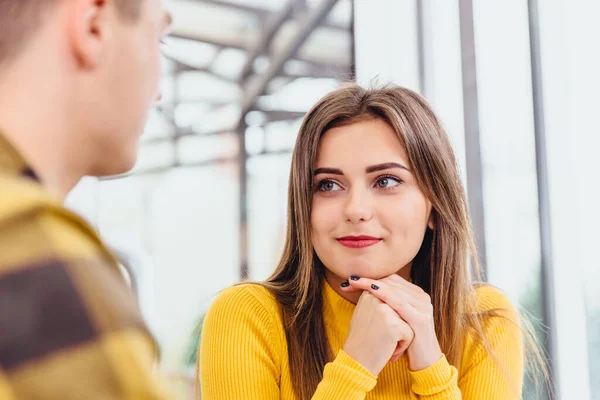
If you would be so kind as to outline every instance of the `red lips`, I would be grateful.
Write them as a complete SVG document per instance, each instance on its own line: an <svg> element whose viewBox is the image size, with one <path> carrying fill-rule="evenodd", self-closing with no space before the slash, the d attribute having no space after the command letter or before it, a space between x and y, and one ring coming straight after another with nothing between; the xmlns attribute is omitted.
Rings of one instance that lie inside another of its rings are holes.
<svg viewBox="0 0 600 400"><path fill-rule="evenodd" d="M378 243L383 239L369 236L362 235L360 236L347 236L336 239L340 244L348 248L353 248L353 249L369 247Z"/></svg>

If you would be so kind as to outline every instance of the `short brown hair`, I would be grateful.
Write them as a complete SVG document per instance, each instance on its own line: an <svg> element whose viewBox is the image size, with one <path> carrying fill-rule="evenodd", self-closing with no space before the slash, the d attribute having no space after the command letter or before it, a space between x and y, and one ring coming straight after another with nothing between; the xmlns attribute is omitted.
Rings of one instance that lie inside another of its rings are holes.
<svg viewBox="0 0 600 400"><path fill-rule="evenodd" d="M45 14L49 8L56 4L57 0L0 0L0 25L2 29L0 36L0 66L18 54L32 34L42 25ZM137 19L140 13L142 0L114 0L115 4L123 17L129 19Z"/></svg>

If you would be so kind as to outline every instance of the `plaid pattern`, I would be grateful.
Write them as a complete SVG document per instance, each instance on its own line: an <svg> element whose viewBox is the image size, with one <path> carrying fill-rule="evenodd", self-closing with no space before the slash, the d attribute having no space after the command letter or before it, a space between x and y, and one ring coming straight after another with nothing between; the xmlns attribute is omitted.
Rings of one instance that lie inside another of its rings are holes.
<svg viewBox="0 0 600 400"><path fill-rule="evenodd" d="M37 177L10 144L0 134L0 399L61 399L167 399L152 373L156 345L143 322L134 298L118 269L117 263L96 234L83 220L67 210L44 190Z"/></svg>

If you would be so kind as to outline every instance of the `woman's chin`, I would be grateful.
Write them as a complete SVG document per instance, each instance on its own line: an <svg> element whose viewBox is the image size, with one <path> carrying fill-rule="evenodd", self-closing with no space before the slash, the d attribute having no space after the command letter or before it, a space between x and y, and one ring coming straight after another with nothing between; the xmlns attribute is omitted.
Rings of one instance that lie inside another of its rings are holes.
<svg viewBox="0 0 600 400"><path fill-rule="evenodd" d="M345 267L348 272L347 276L357 276L365 278L374 279L378 279L389 275L394 272L388 273L381 268L377 266L370 264L366 264L362 264L352 265Z"/></svg>

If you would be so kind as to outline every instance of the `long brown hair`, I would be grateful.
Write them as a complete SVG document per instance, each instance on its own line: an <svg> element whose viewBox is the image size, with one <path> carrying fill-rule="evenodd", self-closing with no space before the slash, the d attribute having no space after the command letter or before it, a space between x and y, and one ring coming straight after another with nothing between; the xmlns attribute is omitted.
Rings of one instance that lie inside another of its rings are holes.
<svg viewBox="0 0 600 400"><path fill-rule="evenodd" d="M435 327L441 348L451 364L459 365L463 333L471 330L483 343L482 322L484 315L477 313L473 280L480 280L480 269L477 260L464 188L461 182L453 149L441 123L425 100L413 91L394 86L366 90L355 84L349 84L328 94L309 111L302 124L293 153L289 187L287 234L283 254L277 269L263 285L273 293L280 305L288 344L288 356L293 387L299 399L310 399L322 377L325 364L333 359L325 329L323 313L322 286L324 282L324 267L313 250L310 226L314 167L321 137L329 129L371 118L378 118L388 123L396 132L407 153L411 170L422 192L432 204L435 230L427 230L421 247L412 264L411 280L430 294L434 310ZM468 266L469 256L472 261L472 272Z"/></svg>

